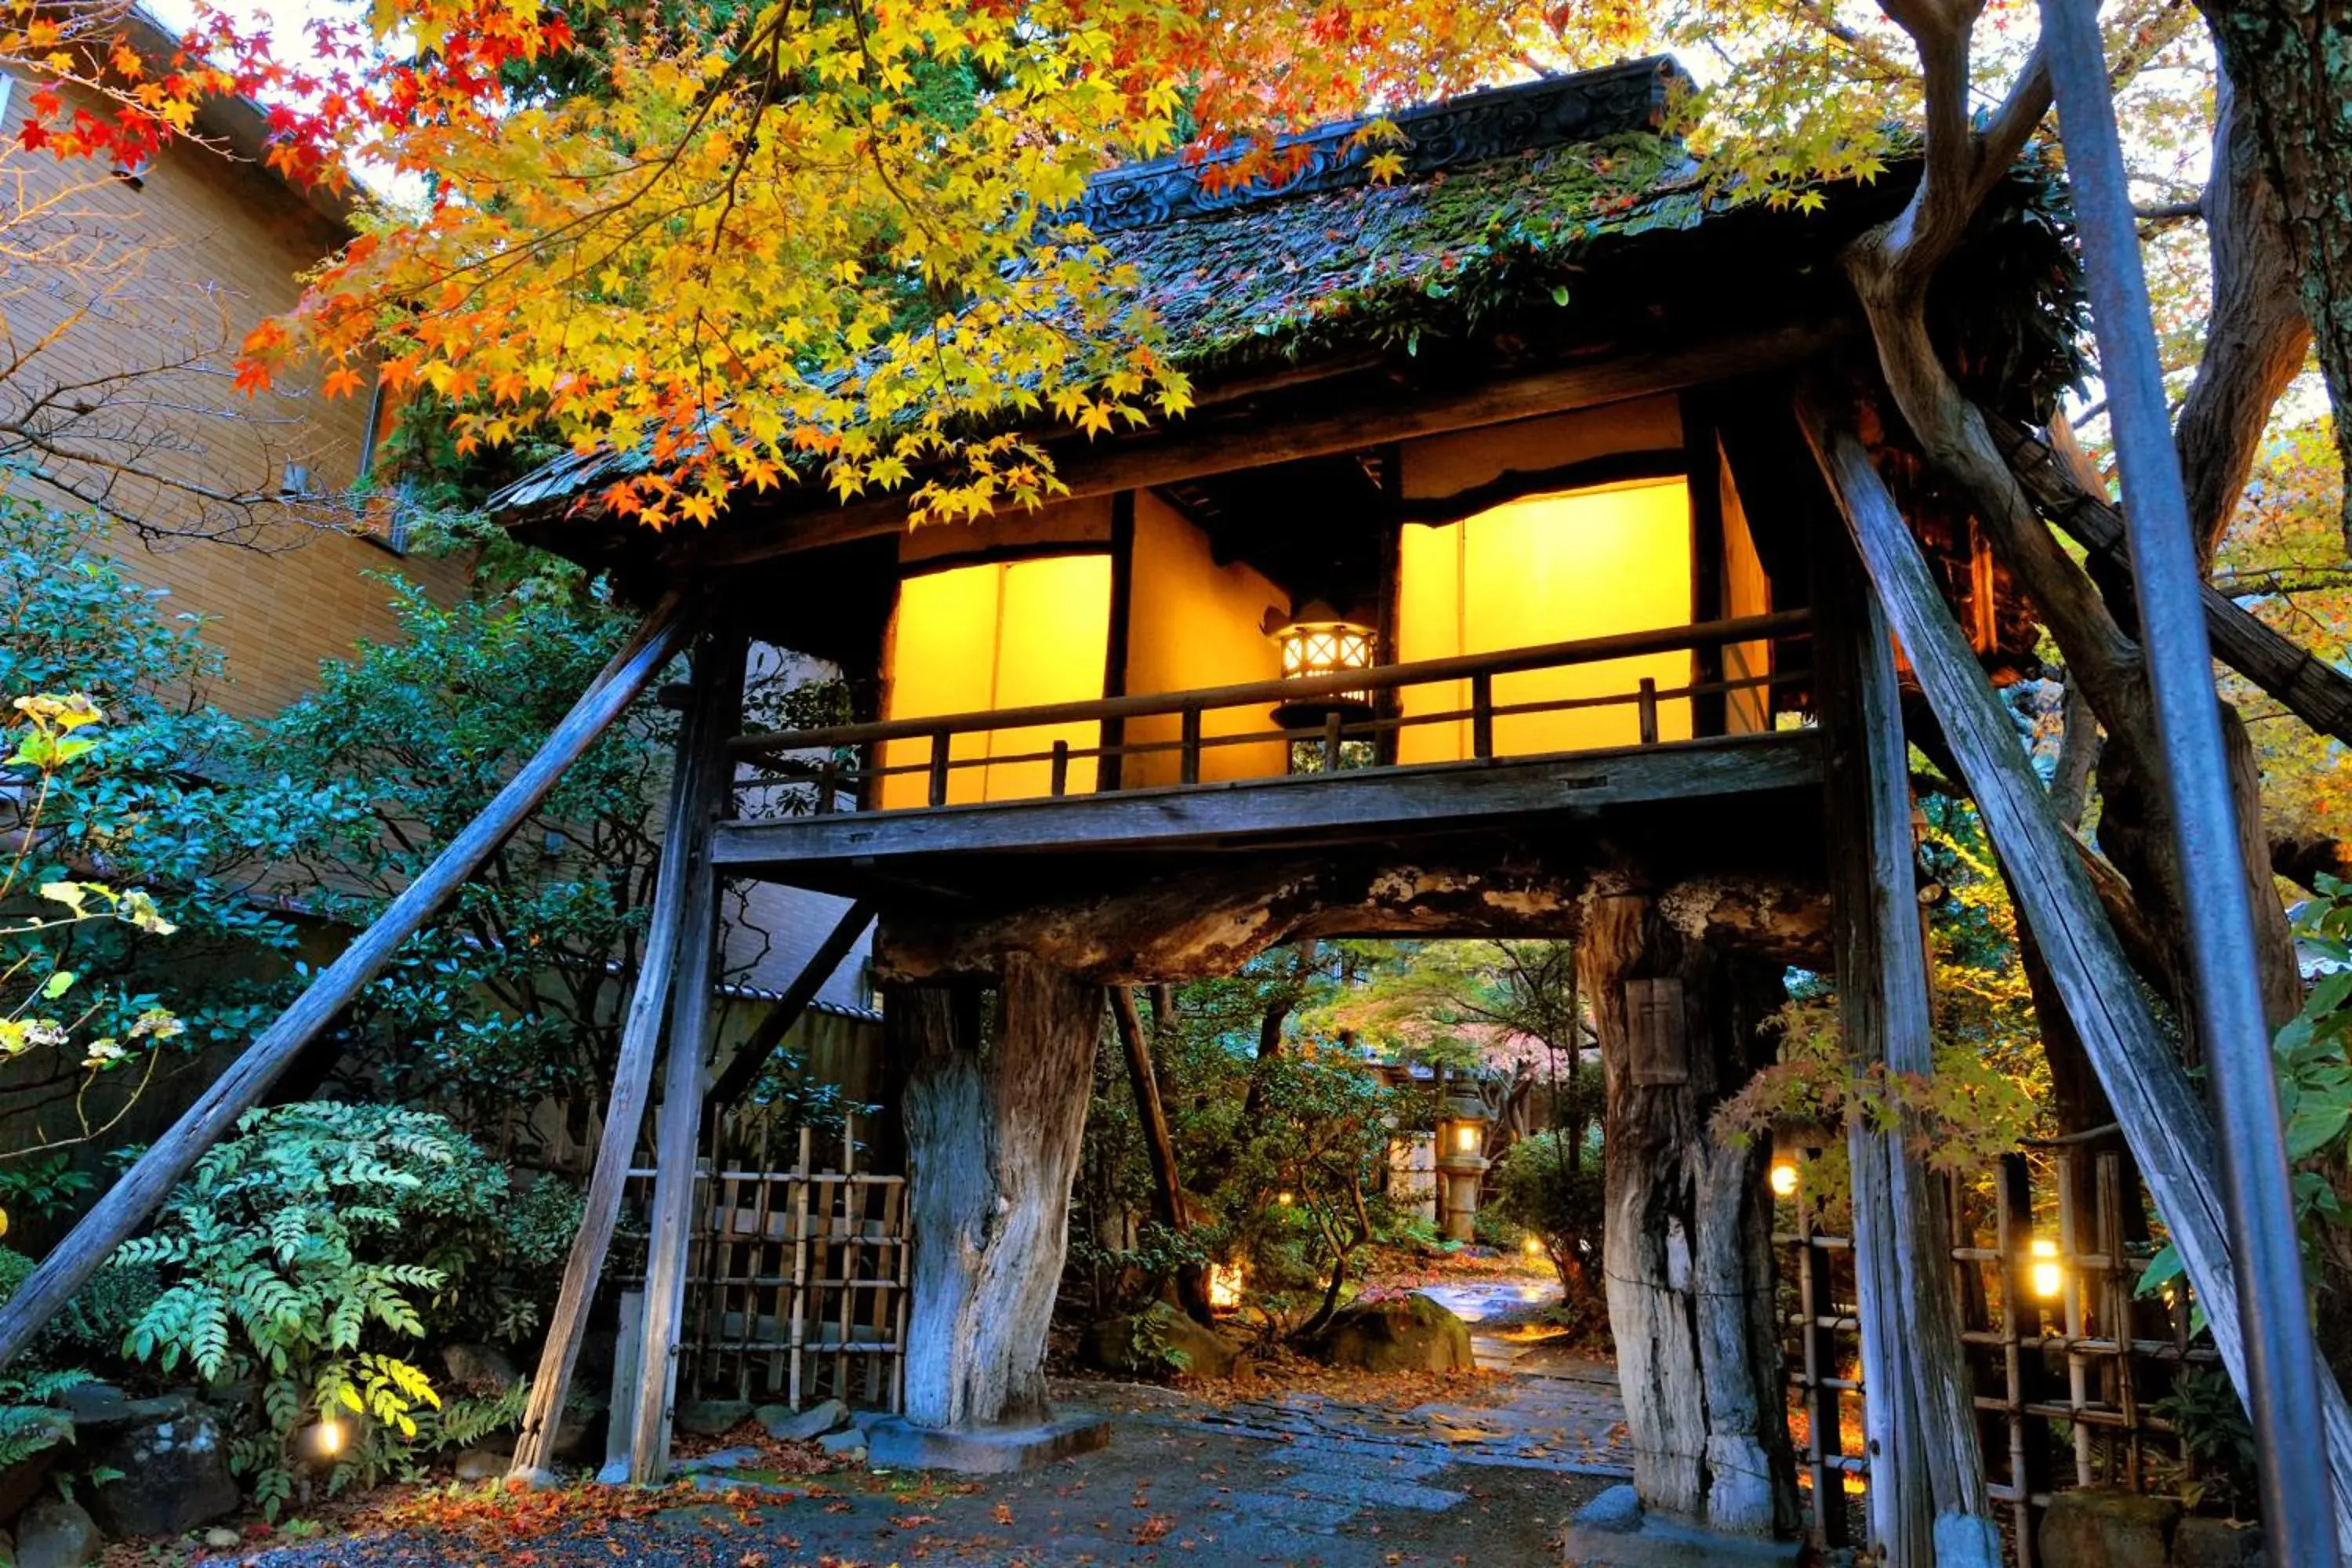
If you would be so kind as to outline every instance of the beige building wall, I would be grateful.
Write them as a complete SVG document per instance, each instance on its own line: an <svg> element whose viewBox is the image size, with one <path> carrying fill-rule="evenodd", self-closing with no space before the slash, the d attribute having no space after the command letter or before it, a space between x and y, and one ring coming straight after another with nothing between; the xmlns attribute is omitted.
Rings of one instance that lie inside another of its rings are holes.
<svg viewBox="0 0 2352 1568"><path fill-rule="evenodd" d="M300 275L333 251L346 236L341 221L258 167L198 147L167 147L133 184L100 167L22 151L18 139L31 94L10 81L0 117L0 236L38 246L34 260L0 264L0 313L15 359L39 345L0 385L0 423L39 423L92 462L62 463L0 433L0 448L47 473L9 473L3 482L18 494L69 510L96 502L165 538L116 522L114 553L134 579L169 592L165 611L205 616L206 637L226 653L227 684L210 695L228 710L255 716L273 711L311 687L320 660L397 635L385 586L365 574L397 567L445 597L463 591L464 563L404 558L352 531L360 523L341 497L357 475L370 405L365 395L329 402L315 395L316 372L305 366L257 398L236 389L231 363L253 326L297 303ZM307 489L332 504L248 509L203 498L278 493L291 465L308 472Z"/></svg>

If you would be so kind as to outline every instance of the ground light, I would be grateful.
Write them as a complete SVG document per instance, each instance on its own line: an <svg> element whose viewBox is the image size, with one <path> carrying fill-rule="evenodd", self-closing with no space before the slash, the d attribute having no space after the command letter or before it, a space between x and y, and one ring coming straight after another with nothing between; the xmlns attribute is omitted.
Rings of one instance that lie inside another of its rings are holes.
<svg viewBox="0 0 2352 1568"><path fill-rule="evenodd" d="M1246 1279L1246 1265L1237 1260L1230 1263L1211 1263L1208 1268L1208 1285L1209 1303L1213 1310L1223 1311L1235 1310L1241 1306Z"/></svg>
<svg viewBox="0 0 2352 1568"><path fill-rule="evenodd" d="M1795 1196L1800 1184L1800 1173L1796 1165L1791 1162L1780 1161L1771 1164L1769 1176L1769 1188L1778 1198L1786 1199Z"/></svg>
<svg viewBox="0 0 2352 1568"><path fill-rule="evenodd" d="M296 1445L303 1458L320 1463L331 1463L341 1458L349 1441L349 1428L342 1420L330 1417L310 1426L297 1436Z"/></svg>

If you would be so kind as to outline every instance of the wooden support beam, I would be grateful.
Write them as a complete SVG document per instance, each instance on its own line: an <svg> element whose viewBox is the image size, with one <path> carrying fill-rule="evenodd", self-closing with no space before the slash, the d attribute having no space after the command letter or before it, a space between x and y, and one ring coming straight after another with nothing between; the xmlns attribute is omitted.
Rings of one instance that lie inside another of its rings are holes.
<svg viewBox="0 0 2352 1568"><path fill-rule="evenodd" d="M678 734L660 860L637 978L624 1016L614 1085L606 1105L596 1159L583 1201L583 1215L553 1309L510 1466L510 1475L530 1486L552 1485L555 1443L583 1337L609 1251L647 1100L662 1020L676 964L688 870L684 851L698 800L698 725L691 714ZM617 1352L634 1370L638 1353L634 1342ZM617 1435L622 1422L616 1411L612 1423ZM641 1381L633 1373L627 1384L633 1390ZM642 1318L631 1317L626 1327L635 1329Z"/></svg>
<svg viewBox="0 0 2352 1568"><path fill-rule="evenodd" d="M1856 1117L1847 1126L1866 1433L1870 1456L1870 1542L1891 1568L1995 1568L2001 1552L1985 1488L1967 1366L1948 1274L1951 1227L1942 1186L1918 1156L1916 1115L1890 1131ZM1919 910L1915 899L1907 758L1893 652L1883 615L1846 542L1829 529L1815 545L1817 653L1840 1026L1851 1069L1924 1076L1933 1072L1928 984Z"/></svg>
<svg viewBox="0 0 2352 1568"><path fill-rule="evenodd" d="M2293 643L2209 584L2201 592L2208 633L2215 657L2317 731L2352 745L2352 677ZM2106 500L2083 489L2063 470L2054 454L2021 426L1987 411L1986 426L2037 510L2126 581L2129 574L2125 519ZM2117 617L2128 624L2134 612L2127 605L2116 607Z"/></svg>
<svg viewBox="0 0 2352 1568"><path fill-rule="evenodd" d="M1189 1227L1189 1215L1171 1135L1160 1090L1159 1075L1132 987L1115 984L1107 988L1125 1060L1153 1180L1154 1218L1172 1234L1181 1236ZM1213 1322L1206 1269L1197 1263L1177 1268L1173 1279L1179 1307L1203 1325Z"/></svg>
<svg viewBox="0 0 2352 1568"><path fill-rule="evenodd" d="M657 605L519 772L446 847L134 1163L38 1266L0 1310L0 1367L13 1359L85 1281L148 1217L199 1158L259 1100L288 1065L358 994L505 838L529 816L562 773L616 719L685 644L691 619L682 599L673 595Z"/></svg>
<svg viewBox="0 0 2352 1568"><path fill-rule="evenodd" d="M1241 781L1219 784L898 811L729 822L719 827L715 854L721 868L779 877L919 855L1058 849L1098 853L1118 848L1173 847L1245 839L1360 840L1442 819L1459 826L1562 810L1811 786L1820 778L1813 738L1801 731L1543 757Z"/></svg>
<svg viewBox="0 0 2352 1568"><path fill-rule="evenodd" d="M651 1206L637 1405L633 1413L628 1479L636 1484L658 1484L667 1478L676 1368L697 1183L697 1158L713 1005L714 964L719 936L719 879L710 854L710 832L726 803L730 773L724 745L740 725L747 645L731 630L709 636L697 656L690 724L694 748L686 838L671 851L683 860L682 903L661 1102L656 1117L655 1184Z"/></svg>
<svg viewBox="0 0 2352 1568"><path fill-rule="evenodd" d="M853 902L751 1036L739 1047L714 1083L708 1098L714 1104L728 1108L739 1100L866 929L873 924L877 913L877 906L867 900Z"/></svg>
<svg viewBox="0 0 2352 1568"><path fill-rule="evenodd" d="M2214 1178L2220 1161L2207 1111L2151 1015L2063 830L2057 824L2008 718L1956 625L1892 497L1857 437L1807 407L1800 414L1890 621L1950 744L2063 998L2171 1235L2233 1382L2242 1395L2248 1384L2233 1266ZM2336 1381L2322 1369L2323 1424L2339 1532L2352 1540L2352 1415Z"/></svg>
<svg viewBox="0 0 2352 1568"><path fill-rule="evenodd" d="M1453 392L1380 386L1291 418L1257 418L1244 426L1204 418L1126 440L1073 447L1055 453L1055 476L1066 489L1055 498L1073 500L1318 456L1365 449L1381 444L1671 392L1797 364L1832 345L1841 334L1836 327L1798 324L1664 352L1627 352ZM905 497L890 497L771 522L756 531L729 527L681 545L676 569L688 571L748 563L898 532L908 522Z"/></svg>

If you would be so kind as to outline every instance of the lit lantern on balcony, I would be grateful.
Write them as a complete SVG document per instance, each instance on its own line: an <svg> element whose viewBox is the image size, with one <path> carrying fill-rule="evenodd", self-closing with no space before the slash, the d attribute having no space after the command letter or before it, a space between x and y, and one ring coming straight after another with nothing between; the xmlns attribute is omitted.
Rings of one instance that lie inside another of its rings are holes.
<svg viewBox="0 0 2352 1568"><path fill-rule="evenodd" d="M1438 1125L1437 1169L1441 1192L1441 1222L1446 1238L1465 1243L1475 1239L1475 1221L1481 1183L1489 1163L1484 1156L1485 1136L1489 1119L1485 1104L1473 1094L1457 1092L1447 1100Z"/></svg>
<svg viewBox="0 0 2352 1568"><path fill-rule="evenodd" d="M1286 679L1305 679L1371 668L1374 663L1376 634L1371 627L1345 619L1328 604L1315 600L1295 611L1292 620L1271 632L1280 649L1282 675ZM1275 722L1290 729L1318 728L1335 712L1347 721L1370 717L1374 704L1370 690L1340 691L1282 703L1274 710Z"/></svg>

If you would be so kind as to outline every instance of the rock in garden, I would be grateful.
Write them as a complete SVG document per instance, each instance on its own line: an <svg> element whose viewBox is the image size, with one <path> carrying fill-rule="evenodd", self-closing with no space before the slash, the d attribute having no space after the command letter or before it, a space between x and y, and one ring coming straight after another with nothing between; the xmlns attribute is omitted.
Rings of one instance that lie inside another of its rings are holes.
<svg viewBox="0 0 2352 1568"><path fill-rule="evenodd" d="M866 1454L866 1439L864 1433L853 1428L826 1434L818 1439L818 1446L827 1454L857 1461L863 1461Z"/></svg>
<svg viewBox="0 0 2352 1568"><path fill-rule="evenodd" d="M1625 1534L1639 1532L1643 1521L1643 1511L1634 1486L1626 1484L1607 1488L1574 1515L1574 1523L1580 1528Z"/></svg>
<svg viewBox="0 0 2352 1568"><path fill-rule="evenodd" d="M2263 1549L2263 1533L2260 1525L2216 1518L2193 1516L2181 1519L2172 1542L2172 1568L2260 1568L2265 1561Z"/></svg>
<svg viewBox="0 0 2352 1568"><path fill-rule="evenodd" d="M95 1464L121 1473L93 1489L92 1503L96 1517L111 1532L121 1535L175 1535L228 1514L239 1505L239 1491L229 1471L224 1436L213 1414L199 1407L157 1421L127 1426L95 1456Z"/></svg>
<svg viewBox="0 0 2352 1568"><path fill-rule="evenodd" d="M1228 1341L1162 1300L1141 1312L1111 1319L1089 1326L1081 1347L1087 1363L1107 1372L1127 1376L1164 1377L1175 1373L1195 1377L1221 1379L1233 1375L1240 1352Z"/></svg>
<svg viewBox="0 0 2352 1568"><path fill-rule="evenodd" d="M2048 1568L2135 1568L2166 1563L2182 1510L2177 1500L2099 1489L2081 1489L2057 1492L2045 1513L2037 1537L2042 1563Z"/></svg>
<svg viewBox="0 0 2352 1568"><path fill-rule="evenodd" d="M502 1479L508 1472L511 1460L511 1455L488 1448L472 1448L458 1454L454 1466L456 1479L461 1482L477 1483Z"/></svg>
<svg viewBox="0 0 2352 1568"><path fill-rule="evenodd" d="M737 1447L676 1461L671 1468L675 1474L685 1475L752 1468L760 1465L764 1458L763 1451L756 1447Z"/></svg>
<svg viewBox="0 0 2352 1568"><path fill-rule="evenodd" d="M685 1403L677 1407L673 1423L677 1430L698 1436L719 1436L748 1421L752 1412L751 1403L742 1400L699 1400Z"/></svg>
<svg viewBox="0 0 2352 1568"><path fill-rule="evenodd" d="M586 1412L568 1409L558 1420L553 1445L553 1457L567 1463L581 1464L603 1457L607 1423L606 1412L599 1407Z"/></svg>
<svg viewBox="0 0 2352 1568"><path fill-rule="evenodd" d="M208 1550L226 1551L234 1550L243 1544L243 1539L236 1531L216 1526L206 1531L204 1541Z"/></svg>
<svg viewBox="0 0 2352 1568"><path fill-rule="evenodd" d="M757 1417L771 1437L782 1441L813 1441L845 1426L850 1421L850 1412L841 1400L828 1398L797 1414L782 1405L761 1406Z"/></svg>
<svg viewBox="0 0 2352 1568"><path fill-rule="evenodd" d="M102 1550L103 1539L90 1514L75 1502L51 1495L36 1500L18 1519L16 1525L16 1562L18 1568L79 1568L97 1560Z"/></svg>
<svg viewBox="0 0 2352 1568"><path fill-rule="evenodd" d="M444 1366L451 1382L467 1392L493 1394L503 1392L519 1381L520 1374L509 1357L493 1346L475 1343L462 1343L450 1345L443 1352Z"/></svg>
<svg viewBox="0 0 2352 1568"><path fill-rule="evenodd" d="M1440 1372L1473 1369L1475 1362L1468 1327L1463 1320L1430 1298L1417 1293L1396 1299L1354 1304L1340 1310L1305 1348L1315 1356L1333 1365L1380 1373L1413 1371Z"/></svg>

